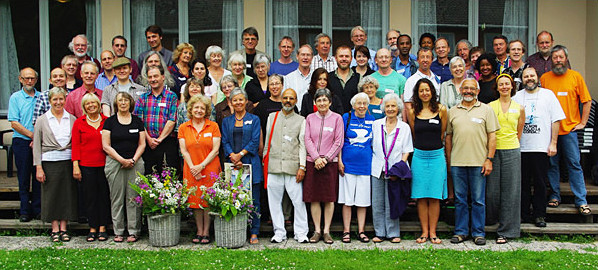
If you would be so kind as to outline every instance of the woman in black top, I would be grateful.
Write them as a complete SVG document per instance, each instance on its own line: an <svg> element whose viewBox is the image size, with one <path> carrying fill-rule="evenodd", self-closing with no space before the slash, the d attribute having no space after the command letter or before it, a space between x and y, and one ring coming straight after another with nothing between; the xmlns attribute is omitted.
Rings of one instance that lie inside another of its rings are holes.
<svg viewBox="0 0 598 270"><path fill-rule="evenodd" d="M327 88L328 84L328 72L323 68L318 68L313 72L308 90L308 92L304 94L302 101L300 114L305 117L310 114L317 111L313 97L317 89L323 89ZM330 107L332 111L342 115L344 112L342 102L338 96L334 95L332 97L332 103Z"/></svg>
<svg viewBox="0 0 598 270"><path fill-rule="evenodd" d="M106 120L104 124L102 135L102 142L103 148L107 155L105 169L106 177L110 187L111 210L113 225L115 235L114 242L123 242L123 236L126 228L129 234L126 242L136 242L141 231L141 210L138 206L134 204L133 199L137 197L137 193L131 188L129 183L135 179L137 172L144 173L144 163L141 157L145 148L145 138L146 134L142 120L131 113L134 109L135 103L131 95L125 92L121 92L117 94L114 103L114 108L118 109L117 113ZM125 225L125 216L127 222Z"/></svg>
<svg viewBox="0 0 598 270"><path fill-rule="evenodd" d="M447 198L447 169L443 143L448 117L446 108L438 102L436 91L432 82L426 78L422 78L414 85L413 106L408 113L408 120L412 131L415 149L411 165L413 178L412 187L412 198L417 200L418 213L422 229L422 234L415 242L424 243L429 239L434 245L443 242L437 237L436 229L440 211L440 200Z"/></svg>
<svg viewBox="0 0 598 270"><path fill-rule="evenodd" d="M353 72L359 73L360 75L360 79L371 74L375 72L375 71L371 69L369 65L369 61L371 57L369 50L366 46L363 46L359 45L361 46L356 46L354 50L354 56L353 56L357 64L357 66L352 67Z"/></svg>
<svg viewBox="0 0 598 270"><path fill-rule="evenodd" d="M485 53L478 58L476 62L476 69L479 70L481 76L478 82L479 82L480 90L478 96L478 100L483 103L487 104L499 98L498 97L497 92L493 89L496 89L496 83L495 79L497 75L497 67L498 67L495 55L490 53Z"/></svg>

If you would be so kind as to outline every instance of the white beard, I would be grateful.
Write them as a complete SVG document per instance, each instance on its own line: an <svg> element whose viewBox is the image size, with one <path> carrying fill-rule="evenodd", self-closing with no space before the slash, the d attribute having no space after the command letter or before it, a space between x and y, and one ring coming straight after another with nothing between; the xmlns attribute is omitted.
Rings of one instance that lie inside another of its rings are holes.
<svg viewBox="0 0 598 270"><path fill-rule="evenodd" d="M464 96L463 99L464 100L467 102L470 102L474 100L476 98L473 96Z"/></svg>

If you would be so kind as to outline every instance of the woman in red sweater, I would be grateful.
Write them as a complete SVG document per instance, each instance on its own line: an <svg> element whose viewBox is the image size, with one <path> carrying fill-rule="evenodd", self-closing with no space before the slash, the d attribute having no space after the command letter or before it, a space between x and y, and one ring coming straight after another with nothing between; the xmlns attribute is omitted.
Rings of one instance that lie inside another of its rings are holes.
<svg viewBox="0 0 598 270"><path fill-rule="evenodd" d="M105 120L108 118L100 113L100 101L96 95L88 93L84 95L81 104L84 114L74 122L72 133L72 147L73 177L81 182L84 197L79 199L83 201L90 228L87 238L88 243L97 240L105 242L108 238L106 227L111 220L110 211L110 206L109 189L104 170L106 157L102 147L102 142L101 133Z"/></svg>

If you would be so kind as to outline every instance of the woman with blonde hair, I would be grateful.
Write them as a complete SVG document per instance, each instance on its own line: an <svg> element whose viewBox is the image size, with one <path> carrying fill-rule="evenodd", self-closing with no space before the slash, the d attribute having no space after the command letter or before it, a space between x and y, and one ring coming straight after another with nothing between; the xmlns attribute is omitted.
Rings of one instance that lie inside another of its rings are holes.
<svg viewBox="0 0 598 270"><path fill-rule="evenodd" d="M172 90L176 93L180 100L180 93L181 87L185 84L187 80L191 75L191 70L190 63L195 59L196 53L194 48L192 44L186 43L180 43L176 48L173 53L173 65L168 67L168 69L174 77L175 81L175 85Z"/></svg>

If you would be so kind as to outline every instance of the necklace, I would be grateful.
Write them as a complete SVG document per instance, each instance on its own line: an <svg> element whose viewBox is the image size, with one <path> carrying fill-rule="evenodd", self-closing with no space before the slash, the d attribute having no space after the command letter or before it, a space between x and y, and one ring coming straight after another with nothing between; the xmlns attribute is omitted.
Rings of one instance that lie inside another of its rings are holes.
<svg viewBox="0 0 598 270"><path fill-rule="evenodd" d="M240 119L238 118L237 117L235 113L234 116L237 122L238 121L242 121L245 115L245 112L241 118Z"/></svg>
<svg viewBox="0 0 598 270"><path fill-rule="evenodd" d="M98 118L94 120L90 119L88 115L86 115L86 119L91 122L94 123L99 121L100 119L101 121L101 116L98 116Z"/></svg>

